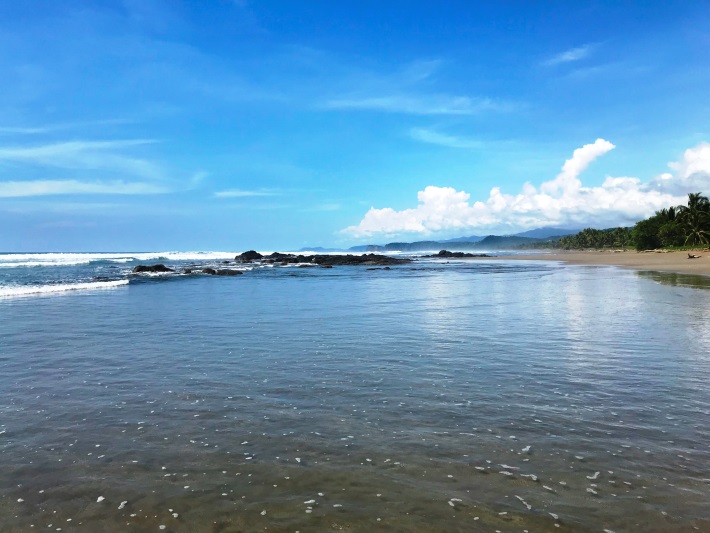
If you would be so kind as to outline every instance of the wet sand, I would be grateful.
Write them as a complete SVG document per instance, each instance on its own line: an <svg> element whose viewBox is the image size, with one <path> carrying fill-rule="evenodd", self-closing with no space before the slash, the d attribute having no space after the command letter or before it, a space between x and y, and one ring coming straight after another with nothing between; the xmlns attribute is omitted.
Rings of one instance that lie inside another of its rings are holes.
<svg viewBox="0 0 710 533"><path fill-rule="evenodd" d="M524 260L540 260L563 261L570 264L579 265L603 265L616 266L639 270L666 272L685 274L710 276L710 251L704 250L696 250L689 253L701 256L694 259L689 259L687 251L655 252L639 252L631 250L623 251L568 251L556 250L554 251L524 255L499 256L499 258Z"/></svg>

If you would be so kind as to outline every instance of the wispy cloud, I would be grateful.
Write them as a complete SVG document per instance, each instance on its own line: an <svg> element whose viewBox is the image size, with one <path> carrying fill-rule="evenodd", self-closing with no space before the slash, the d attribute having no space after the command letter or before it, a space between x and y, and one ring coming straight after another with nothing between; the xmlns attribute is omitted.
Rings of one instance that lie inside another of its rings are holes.
<svg viewBox="0 0 710 533"><path fill-rule="evenodd" d="M190 177L188 181L188 188L194 188L199 187L209 177L209 173L205 171L198 171L194 173Z"/></svg>
<svg viewBox="0 0 710 533"><path fill-rule="evenodd" d="M42 166L53 167L75 170L109 170L150 179L161 178L163 174L159 166L150 161L121 153L124 149L158 142L150 139L134 139L132 140L95 141L77 141L63 142L34 146L0 147L0 161L17 162Z"/></svg>
<svg viewBox="0 0 710 533"><path fill-rule="evenodd" d="M597 158L616 147L602 138L593 142L574 151L555 178L542 183L538 189L528 182L518 195L503 194L500 187L493 187L487 200L470 202L470 194L447 187L429 186L418 193L419 206L399 211L389 208L371 208L358 225L345 228L342 233L358 238L380 235L395 235L404 233L427 234L458 229L480 229L503 232L507 228L518 230L550 225L605 225L628 224L652 214L655 210L684 202L686 193L699 190L699 183L710 183L710 144L705 143L686 151L682 161L669 165L674 172L661 175L647 184L635 177L607 177L600 187L584 187L578 176Z"/></svg>
<svg viewBox="0 0 710 533"><path fill-rule="evenodd" d="M580 47L572 48L553 56L542 62L543 66L547 66L549 67L567 63L575 62L583 59L591 55L591 54L597 46L596 44L587 44Z"/></svg>
<svg viewBox="0 0 710 533"><path fill-rule="evenodd" d="M46 133L51 130L46 127L0 127L0 135L29 135Z"/></svg>
<svg viewBox="0 0 710 533"><path fill-rule="evenodd" d="M455 148L475 149L483 147L483 143L477 140L469 138L445 134L425 128L413 128L408 131L410 137L415 140L426 143Z"/></svg>
<svg viewBox="0 0 710 533"><path fill-rule="evenodd" d="M0 126L0 135L34 135L43 134L66 130L89 127L129 124L136 122L130 119L116 119L110 119L83 121L61 123L49 124L38 126Z"/></svg>
<svg viewBox="0 0 710 533"><path fill-rule="evenodd" d="M397 94L395 95L373 96L354 96L346 98L330 100L323 105L324 109L359 110L364 110L423 115L472 115L487 111L503 111L511 108L510 104L495 101L488 98L475 98L463 96L435 95L415 95Z"/></svg>
<svg viewBox="0 0 710 533"><path fill-rule="evenodd" d="M236 198L259 197L271 197L281 195L278 191L264 189L254 190L231 189L229 190L215 192L213 196L220 198Z"/></svg>
<svg viewBox="0 0 710 533"><path fill-rule="evenodd" d="M166 188L153 184L121 181L111 181L83 182L76 180L35 180L31 181L10 181L0 182L0 197L6 198L15 197L26 197L56 195L107 195L136 195L159 194L169 192Z"/></svg>
<svg viewBox="0 0 710 533"><path fill-rule="evenodd" d="M340 210L342 206L340 203L332 202L327 202L318 204L311 207L300 209L301 212L332 212Z"/></svg>
<svg viewBox="0 0 710 533"><path fill-rule="evenodd" d="M514 108L515 104L478 95L458 95L436 90L438 73L447 62L439 60L422 60L412 62L388 73L353 71L343 75L343 82L350 88L339 95L324 99L317 107L327 110L358 110L420 115L470 115L492 111L508 111Z"/></svg>

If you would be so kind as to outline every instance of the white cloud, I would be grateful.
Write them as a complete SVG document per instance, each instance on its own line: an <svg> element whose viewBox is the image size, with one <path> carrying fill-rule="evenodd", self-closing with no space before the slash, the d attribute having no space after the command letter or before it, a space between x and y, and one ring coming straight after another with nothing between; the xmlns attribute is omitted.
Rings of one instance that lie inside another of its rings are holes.
<svg viewBox="0 0 710 533"><path fill-rule="evenodd" d="M588 44L583 46L570 49L556 55L542 62L544 66L551 66L578 61L589 56L596 46L593 44Z"/></svg>
<svg viewBox="0 0 710 533"><path fill-rule="evenodd" d="M188 184L190 188L194 188L199 186L209 177L209 173L205 171L198 171L194 173L189 179Z"/></svg>
<svg viewBox="0 0 710 533"><path fill-rule="evenodd" d="M221 198L233 198L256 197L265 197L276 196L280 194L274 191L266 190L252 190L232 189L230 190L220 191L214 193L214 196Z"/></svg>
<svg viewBox="0 0 710 533"><path fill-rule="evenodd" d="M669 167L674 173L665 173L658 176L650 183L651 187L660 191L676 194L682 194L690 192L700 192L709 193L710 185L710 143L702 143L697 146L686 150L681 161L669 163Z"/></svg>
<svg viewBox="0 0 710 533"><path fill-rule="evenodd" d="M613 144L603 139L598 139L592 144L588 144L578 149L574 150L572 158L567 160L562 167L562 172L554 179L541 185L541 191L545 193L554 194L560 191L571 194L581 188L581 182L578 178L579 174L595 159L600 156L615 148Z"/></svg>
<svg viewBox="0 0 710 533"><path fill-rule="evenodd" d="M341 209L341 204L334 202L330 202L319 204L313 207L310 211L321 212L328 212L337 211Z"/></svg>
<svg viewBox="0 0 710 533"><path fill-rule="evenodd" d="M112 125L129 124L135 121L128 119L104 119L102 120L80 121L75 122L57 123L39 126L28 127L16 126L0 126L0 135L32 135L43 134L63 130L74 129L84 127L92 127Z"/></svg>
<svg viewBox="0 0 710 533"><path fill-rule="evenodd" d="M12 181L0 182L0 197L24 197L54 195L95 194L136 195L168 193L166 189L152 184L118 181L94 182L83 182L75 180L35 180L33 181Z"/></svg>
<svg viewBox="0 0 710 533"><path fill-rule="evenodd" d="M512 105L494 101L488 98L474 98L463 96L433 95L390 94L388 95L366 96L359 96L330 100L323 106L327 109L367 110L422 115L471 115L486 111L507 111Z"/></svg>
<svg viewBox="0 0 710 533"><path fill-rule="evenodd" d="M409 132L410 137L415 140L426 143L456 148L467 148L467 149L482 148L482 142L473 139L445 134L432 130L424 128L411 128Z"/></svg>
<svg viewBox="0 0 710 533"><path fill-rule="evenodd" d="M28 135L45 133L49 131L49 128L39 127L0 127L0 135Z"/></svg>
<svg viewBox="0 0 710 533"><path fill-rule="evenodd" d="M76 170L109 170L147 178L162 178L162 170L152 162L122 154L117 152L126 148L155 143L157 141L142 139L132 140L96 141L72 141L33 146L0 147L0 161L5 161Z"/></svg>
<svg viewBox="0 0 710 533"><path fill-rule="evenodd" d="M670 165L676 173L661 176L646 184L633 177L608 177L600 187L584 187L578 176L595 159L613 149L614 145L602 138L574 151L555 178L540 185L539 190L528 182L517 195L504 194L499 187L493 187L487 200L470 203L470 194L447 187L428 186L417 194L419 203L416 207L399 211L389 208L371 208L358 225L345 228L343 233L359 238L380 234L393 235L404 233L428 234L458 229L473 229L502 232L546 226L582 226L607 227L620 224L629 224L653 214L655 210L685 202L687 192L707 190L710 185L710 144L702 144L685 152L683 160ZM658 180L662 180L664 187L658 186Z"/></svg>
<svg viewBox="0 0 710 533"><path fill-rule="evenodd" d="M439 60L424 60L413 62L393 71L385 73L354 71L345 74L341 83L342 89L337 94L325 99L318 107L327 110L356 110L418 115L473 115L485 112L508 112L516 107L513 103L493 99L483 96L452 94L436 89L439 84L437 75L446 62Z"/></svg>

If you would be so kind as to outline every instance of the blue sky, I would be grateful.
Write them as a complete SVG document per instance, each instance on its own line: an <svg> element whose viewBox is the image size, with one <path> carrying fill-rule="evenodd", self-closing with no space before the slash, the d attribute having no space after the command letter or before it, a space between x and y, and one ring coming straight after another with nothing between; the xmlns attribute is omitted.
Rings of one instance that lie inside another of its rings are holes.
<svg viewBox="0 0 710 533"><path fill-rule="evenodd" d="M681 202L688 191L710 192L710 10L709 2L478 2L214 0L210 2L142 0L53 2L0 2L0 251L95 251L287 249L509 233L548 225L605 227L632 223L659 208Z"/></svg>

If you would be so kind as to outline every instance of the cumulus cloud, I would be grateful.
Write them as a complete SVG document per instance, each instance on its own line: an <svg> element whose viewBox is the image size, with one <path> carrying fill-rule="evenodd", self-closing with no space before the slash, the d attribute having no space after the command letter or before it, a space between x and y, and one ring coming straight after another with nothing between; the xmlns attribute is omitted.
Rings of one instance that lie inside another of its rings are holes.
<svg viewBox="0 0 710 533"><path fill-rule="evenodd" d="M710 143L702 143L697 146L686 150L681 161L669 163L669 167L673 172L660 174L651 183L651 187L657 190L673 194L684 194L688 192L696 192L700 191L707 192L710 185Z"/></svg>
<svg viewBox="0 0 710 533"><path fill-rule="evenodd" d="M595 142L576 149L555 178L543 183L537 188L528 182L517 195L504 194L500 187L494 187L485 201L470 202L470 194L450 187L429 186L418 193L418 206L399 211L389 208L371 208L358 225L347 227L342 232L353 237L362 238L377 235L394 235L404 233L426 234L461 229L482 230L494 232L518 231L543 226L607 226L630 224L651 214L656 210L685 202L687 193L707 189L710 184L710 144L705 143L686 151L681 161L669 164L673 173L664 174L645 184L635 177L607 177L600 187L584 187L578 176L597 158L615 148L613 143L599 138Z"/></svg>

